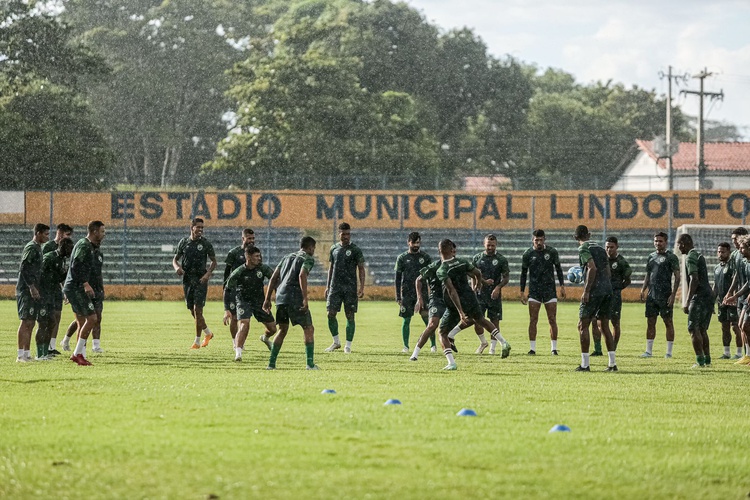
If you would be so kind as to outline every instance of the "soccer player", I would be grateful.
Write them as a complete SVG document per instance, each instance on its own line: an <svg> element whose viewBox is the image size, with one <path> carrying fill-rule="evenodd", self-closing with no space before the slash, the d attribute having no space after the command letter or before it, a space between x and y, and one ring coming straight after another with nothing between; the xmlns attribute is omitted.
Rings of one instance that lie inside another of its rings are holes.
<svg viewBox="0 0 750 500"><path fill-rule="evenodd" d="M560 288L560 294L562 298L566 297L563 275L558 253L556 249L546 244L545 231L538 229L533 232L532 247L524 252L522 259L522 269L520 282L521 300L522 304L528 304L530 320L528 330L530 345L529 355L536 355L537 324L541 307L544 304L550 327L551 351L553 355L558 355L557 345L558 329L556 320L557 306L557 294L555 282L555 272L556 272ZM529 294L525 294L527 275L529 282Z"/></svg>
<svg viewBox="0 0 750 500"><path fill-rule="evenodd" d="M313 257L317 243L311 236L305 236L300 241L300 250L283 258L274 271L267 289L263 309L266 313L270 313L272 293L276 290L276 322L278 326L278 333L274 339L267 369L275 369L277 358L289 328L289 323L301 326L303 330L307 364L307 370L318 370L319 368L314 362L314 327L308 305L308 276L314 265Z"/></svg>
<svg viewBox="0 0 750 500"><path fill-rule="evenodd" d="M23 251L16 288L16 297L20 324L17 332L18 350L16 362L27 362L32 361L30 350L31 336L39 313L41 296L39 290L39 284L42 265L42 245L49 240L49 226L38 222L34 227L33 239L26 244Z"/></svg>
<svg viewBox="0 0 750 500"><path fill-rule="evenodd" d="M70 359L80 365L87 366L92 365L86 358L86 341L97 322L97 312L93 300L97 294L89 281L96 264L95 247L99 246L105 237L106 230L103 221L91 221L87 227L87 236L76 243L73 249L70 265L63 288L63 291L75 313L79 335L76 347Z"/></svg>
<svg viewBox="0 0 750 500"><path fill-rule="evenodd" d="M436 331L438 327L440 319L445 311L445 305L442 294L441 284L436 273L441 264L441 260L436 260L420 270L420 274L415 281L415 287L417 298L417 302L415 306L415 311L420 311L425 308L425 303L423 285L426 285L429 291L427 306L429 319L425 329L420 336L410 359L412 361L417 361L419 353L426 343L428 339L434 340ZM436 350L433 346L433 351Z"/></svg>
<svg viewBox="0 0 750 500"><path fill-rule="evenodd" d="M333 343L324 352L332 352L340 348L341 344L339 339L337 315L343 303L346 320L346 343L344 353L350 353L355 330L355 316L358 306L358 299L364 297L365 271L363 254L357 245L351 243L351 228L348 223L344 222L338 225L339 235L339 242L331 247L329 259L329 266L325 291L329 330L333 338ZM359 280L359 286L357 286L357 276Z"/></svg>
<svg viewBox="0 0 750 500"><path fill-rule="evenodd" d="M678 257L667 249L667 233L659 232L654 235L654 246L656 251L649 255L646 267L646 273L640 294L641 301L645 303L645 315L647 319L647 329L646 333L647 343L646 351L640 357L649 358L653 356L653 345L656 334L656 324L657 316L661 316L665 326L667 344L665 357L671 359L675 334L673 322L673 307L676 295L680 282L680 265Z"/></svg>
<svg viewBox="0 0 750 500"><path fill-rule="evenodd" d="M592 321L597 321L599 330L604 337L608 352L608 372L618 371L615 356L615 342L609 327L609 321L613 295L612 290L612 285L608 254L599 244L590 241L590 233L586 225L578 225L573 236L579 244L579 262L584 271L584 288L581 298L578 327L580 339L582 362L575 370L590 372L589 359L590 338L589 327Z"/></svg>
<svg viewBox="0 0 750 500"><path fill-rule="evenodd" d="M614 346L616 351L621 334L622 290L629 286L631 282L632 269L627 261L619 252L619 243L617 237L611 236L606 239L605 248L608 257L613 293L612 307L610 313L610 320L612 324L612 331L614 339ZM596 333L594 336L595 349L592 355L602 355L601 346L601 334L597 327L598 340Z"/></svg>
<svg viewBox="0 0 750 500"><path fill-rule="evenodd" d="M396 300L400 308L399 315L402 319L402 327L403 353L409 353L410 322L415 312L420 315L425 325L428 325L428 312L426 308L415 309L417 302L416 280L420 275L420 271L431 263L431 258L427 253L421 250L421 235L417 232L411 232L407 239L408 250L398 256L395 266L395 278ZM432 341L434 346L435 340L433 336Z"/></svg>
<svg viewBox="0 0 750 500"><path fill-rule="evenodd" d="M264 280L271 277L274 270L261 262L262 258L260 249L252 245L245 245L244 250L245 256L243 264L232 272L226 282L224 293L224 300L225 308L224 319L225 325L234 312L239 320L239 327L235 341L235 361L241 361L245 342L248 335L250 318L253 316L266 327L264 337L268 338L276 332L276 328L273 316L263 310L264 295ZM235 304L237 309L232 309L226 304Z"/></svg>
<svg viewBox="0 0 750 500"><path fill-rule="evenodd" d="M689 284L687 296L688 301L683 310L688 316L688 327L696 357L697 364L692 367L711 366L711 358L709 346L708 330L713 312L714 295L709 281L707 267L705 259L694 247L692 237L688 234L681 234L677 241L678 250L686 256L685 269Z"/></svg>
<svg viewBox="0 0 750 500"><path fill-rule="evenodd" d="M750 321L748 321L747 292L750 287L750 269L748 269L750 256L750 236L745 234L736 236L736 241L739 245L737 256L740 257L735 260L735 274L733 278L732 284L723 302L726 305L737 304L739 318L738 323L743 339L743 343L745 347L745 355L735 363L745 365L750 365ZM731 236L735 241L735 234Z"/></svg>
<svg viewBox="0 0 750 500"><path fill-rule="evenodd" d="M74 244L70 238L63 238L57 244L56 250L46 253L43 257L40 279L39 291L41 296L41 301L38 319L39 326L36 335L37 359L50 359L56 355L50 348L52 333L59 323L62 309L63 301L62 285L67 276L66 259L71 255Z"/></svg>
<svg viewBox="0 0 750 500"><path fill-rule="evenodd" d="M477 254L473 257L473 263L481 271L483 286L476 292L481 311L493 325L495 329L499 330L499 323L502 319L502 288L509 283L509 267L508 260L501 254L497 252L497 237L493 234L487 234L484 239L485 251ZM480 326L475 324L475 331L480 340L480 344L475 353L481 355L488 345L484 336L484 329ZM491 339L490 354L495 354L497 338Z"/></svg>
<svg viewBox="0 0 750 500"><path fill-rule="evenodd" d="M48 354L54 356L61 354L56 348L56 339L60 324L63 301L62 293L60 290L59 297L59 301L55 298L54 307L50 315L54 321L49 332L50 337L50 341L48 349ZM72 239L73 228L65 223L61 223L56 226L56 234L54 239L49 240L46 244L42 246L42 251L44 255L50 252L57 250L62 239L67 238ZM74 320L69 326L67 331L70 332L70 337L76 330L77 324Z"/></svg>
<svg viewBox="0 0 750 500"><path fill-rule="evenodd" d="M223 281L223 290L226 291L226 283L231 273L236 269L245 264L245 246L255 246L255 236L254 232L250 227L243 230L241 237L241 245L233 248L229 251L225 260L225 267ZM225 299L225 309L224 324L229 326L234 349L237 347L235 340L238 329L235 298L237 296L233 293L228 296L229 303ZM262 336L261 339L270 349L270 342ZM227 318L226 311L230 312L229 318ZM226 292L223 297L227 297Z"/></svg>
<svg viewBox="0 0 750 500"><path fill-rule="evenodd" d="M456 250L455 245L450 239L442 239L439 245L439 250L442 262L436 273L442 285L443 299L446 305L446 309L440 321L439 331L444 352L448 362L443 370L456 370L457 366L455 362L450 334L459 331L462 326L466 326L472 321L491 332L491 338L495 338L503 344L502 358L508 357L511 347L492 323L483 316L475 292L470 285L467 277L473 280L480 289L483 285L481 273L470 260L456 257Z"/></svg>
<svg viewBox="0 0 750 500"><path fill-rule="evenodd" d="M203 314L208 288L208 282L217 265L217 261L212 244L203 236L204 228L204 221L200 218L194 218L191 222L191 235L180 240L176 249L172 264L178 276L182 276L186 305L195 320L195 326L196 336L191 349L198 349L202 347L207 347L213 335L207 325ZM210 266L206 268L206 259L210 260ZM206 334L201 344L201 332Z"/></svg>
<svg viewBox="0 0 750 500"><path fill-rule="evenodd" d="M723 301L727 294L734 275L734 267L730 263L730 244L727 242L721 242L717 248L717 257L719 261L714 270L714 282L713 291L715 295L718 306L718 318L722 329L723 353L720 359L740 359L742 356L742 336L739 327L737 305L725 305ZM732 330L735 334L737 351L734 357L731 356L731 348Z"/></svg>

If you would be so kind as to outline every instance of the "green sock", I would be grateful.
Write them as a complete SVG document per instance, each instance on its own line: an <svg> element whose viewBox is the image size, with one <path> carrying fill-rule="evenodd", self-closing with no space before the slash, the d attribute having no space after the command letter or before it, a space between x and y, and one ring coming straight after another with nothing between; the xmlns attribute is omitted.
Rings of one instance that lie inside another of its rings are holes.
<svg viewBox="0 0 750 500"><path fill-rule="evenodd" d="M307 361L307 366L309 367L313 367L314 365L314 342L310 342L312 343L306 343L305 346Z"/></svg>
<svg viewBox="0 0 750 500"><path fill-rule="evenodd" d="M602 352L602 346L601 342L594 342L594 347L595 347L594 351L598 353Z"/></svg>
<svg viewBox="0 0 750 500"><path fill-rule="evenodd" d="M42 344L42 346L43 356L47 356L49 354L49 350L48 343L46 342Z"/></svg>
<svg viewBox="0 0 750 500"><path fill-rule="evenodd" d="M410 325L411 317L404 317L402 323L402 333L403 345L408 348L409 343L410 329Z"/></svg>
<svg viewBox="0 0 750 500"><path fill-rule="evenodd" d="M697 355L696 358L697 362L700 366L704 366L705 364L705 360L704 356L700 355Z"/></svg>
<svg viewBox="0 0 750 500"><path fill-rule="evenodd" d="M36 345L37 351L37 357L39 358L43 357L43 347L41 343L37 343Z"/></svg>
<svg viewBox="0 0 750 500"><path fill-rule="evenodd" d="M339 332L338 331L338 322L336 317L330 318L329 316L328 320L328 324L329 330L332 336L338 336Z"/></svg>
<svg viewBox="0 0 750 500"><path fill-rule="evenodd" d="M281 346L274 343L272 346L271 352L269 360L269 365L267 366L274 367L276 366L276 360L281 348Z"/></svg>
<svg viewBox="0 0 750 500"><path fill-rule="evenodd" d="M347 320L346 329L346 340L350 342L354 340L353 339L355 331L355 321L353 320Z"/></svg>
<svg viewBox="0 0 750 500"><path fill-rule="evenodd" d="M711 357L709 353L708 355L704 355L704 360L706 365L712 364L711 363Z"/></svg>
<svg viewBox="0 0 750 500"><path fill-rule="evenodd" d="M436 335L434 332L430 337L431 348L436 346Z"/></svg>

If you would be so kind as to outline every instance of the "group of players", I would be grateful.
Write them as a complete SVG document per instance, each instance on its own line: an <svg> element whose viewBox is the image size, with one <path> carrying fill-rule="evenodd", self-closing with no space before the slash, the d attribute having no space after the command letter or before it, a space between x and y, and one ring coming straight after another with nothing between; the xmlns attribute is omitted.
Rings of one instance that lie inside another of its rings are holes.
<svg viewBox="0 0 750 500"><path fill-rule="evenodd" d="M407 236L407 251L398 256L395 268L396 299L402 321L403 352L409 353L410 321L418 313L425 325L409 360L415 361L429 339L435 352L437 332L448 363L444 370L457 370L455 336L463 329L473 326L480 343L475 353L495 352L499 343L503 359L509 355L511 346L499 331L502 318L502 290L509 282L509 261L497 251L497 237L489 233L484 239L484 251L467 260L456 256L456 244L449 239L439 241L440 259L434 261L421 248L421 235L415 231ZM57 356L56 339L64 299L70 303L77 320L69 326L62 347L69 351L70 338L78 331L78 341L70 359L80 365L91 365L85 354L88 335L93 335L93 351L100 352L101 318L104 294L100 245L106 234L103 222L90 222L87 236L73 245L70 226L58 224L55 240L49 241L49 226L36 224L33 239L24 248L16 292L20 324L18 332L18 362L31 361L30 340L36 323L37 360ZM267 369L273 369L291 323L303 329L308 369L320 369L314 362L314 328L308 305L308 276L314 265L315 240L308 236L301 238L299 250L285 256L275 269L264 264L252 229L243 229L241 244L227 253L223 280L224 324L229 327L237 361L241 361L252 317L265 326L261 340L271 352ZM750 237L743 226L732 231L733 253L728 242L719 245L713 287L709 281L705 258L695 249L690 235L680 235L676 245L686 257L688 328L696 356L696 367L711 366L707 329L717 301L724 348L722 359L736 358L740 364L750 364L748 338L750 329L746 300L750 289ZM622 290L631 283L632 268L619 252L617 237L607 238L604 248L592 241L587 226L580 225L574 232L584 279L578 326L582 360L575 371L590 371L590 356L603 356L602 336L608 358L607 371L617 371L616 351L621 331ZM337 316L343 306L346 322L344 352L351 353L358 301L364 295L365 273L363 252L351 240L351 226L342 222L338 227L338 242L331 247L325 292L328 326L333 342L324 352L342 349ZM557 355L557 293L566 298L565 282L558 252L546 242L545 231L535 230L531 247L523 253L520 286L522 304L528 304L530 355L536 355L537 324L543 304L550 325L551 353ZM203 314L210 279L218 264L212 244L203 236L204 220L192 219L190 235L179 241L171 265L182 279L186 305L195 320L195 338L191 349L206 348L213 337ZM658 316L665 324L667 340L666 357L671 357L674 340L673 308L680 281L680 261L667 247L667 234L654 234L655 251L649 255L641 295L647 320L646 350L641 357L652 357ZM737 354L730 356L732 331L736 338ZM274 292L277 306L275 318L270 308ZM593 353L590 349L590 328L594 343Z"/></svg>

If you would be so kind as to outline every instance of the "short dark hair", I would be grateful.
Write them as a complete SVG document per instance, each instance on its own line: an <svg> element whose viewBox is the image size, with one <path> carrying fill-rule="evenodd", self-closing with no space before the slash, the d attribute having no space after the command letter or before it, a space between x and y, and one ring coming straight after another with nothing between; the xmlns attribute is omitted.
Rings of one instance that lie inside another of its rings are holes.
<svg viewBox="0 0 750 500"><path fill-rule="evenodd" d="M488 233L484 238L484 240L495 241L497 241L497 238L495 234L491 233Z"/></svg>
<svg viewBox="0 0 750 500"><path fill-rule="evenodd" d="M249 228L245 228L243 231L243 235L248 236L246 235L251 235L255 234L253 229Z"/></svg>
<svg viewBox="0 0 750 500"><path fill-rule="evenodd" d="M68 237L65 237L60 240L59 245L59 249L61 249L65 255L70 255L71 252L74 245L72 239Z"/></svg>
<svg viewBox="0 0 750 500"><path fill-rule="evenodd" d="M618 238L614 236L610 236L606 238L606 242L608 243L612 243L619 246Z"/></svg>
<svg viewBox="0 0 750 500"><path fill-rule="evenodd" d="M261 253L260 249L254 245L246 245L244 248L244 253L247 255L252 255L257 253Z"/></svg>
<svg viewBox="0 0 750 500"><path fill-rule="evenodd" d="M64 223L60 223L56 225L56 229L59 231L66 232L73 232L73 228L69 225Z"/></svg>
<svg viewBox="0 0 750 500"><path fill-rule="evenodd" d="M662 231L655 233L654 236L653 235L654 239L658 237L665 238L663 239L668 240L668 236L665 232Z"/></svg>
<svg viewBox="0 0 750 500"><path fill-rule="evenodd" d="M197 224L202 223L200 224L204 223L204 220L201 218L197 218L197 217L191 220L191 228L196 226Z"/></svg>
<svg viewBox="0 0 750 500"><path fill-rule="evenodd" d="M451 240L446 238L442 239L439 243L439 248L441 252L444 251L450 250L456 247L455 243Z"/></svg>
<svg viewBox="0 0 750 500"><path fill-rule="evenodd" d="M104 222L103 222L99 220L95 220L88 223L87 227L87 231L90 233L94 232L98 230L105 225Z"/></svg>
<svg viewBox="0 0 750 500"><path fill-rule="evenodd" d="M544 230L540 229L537 229L533 231L532 235L535 237L545 237L545 234Z"/></svg>
<svg viewBox="0 0 750 500"><path fill-rule="evenodd" d="M718 244L718 247L725 248L728 250L731 248L729 243L727 242L722 242Z"/></svg>
<svg viewBox="0 0 750 500"><path fill-rule="evenodd" d="M300 240L300 241L299 245L301 249L304 249L309 248L316 245L316 241L313 237L309 236L303 236Z"/></svg>
<svg viewBox="0 0 750 500"><path fill-rule="evenodd" d="M341 231L347 230L351 230L351 226L346 222L343 222L338 225L338 230Z"/></svg>
<svg viewBox="0 0 750 500"><path fill-rule="evenodd" d="M48 225L41 223L36 223L34 227L34 234L45 232L50 230L50 228Z"/></svg>
<svg viewBox="0 0 750 500"><path fill-rule="evenodd" d="M575 230L574 234L574 238L577 240L584 239L582 238L587 238L590 234L588 227L585 225L578 225Z"/></svg>
<svg viewBox="0 0 750 500"><path fill-rule="evenodd" d="M748 234L748 230L743 226L739 226L733 230L731 234L740 236Z"/></svg>
<svg viewBox="0 0 750 500"><path fill-rule="evenodd" d="M422 239L420 233L415 231L416 232L411 232L408 236L407 241L410 242L415 242Z"/></svg>
<svg viewBox="0 0 750 500"><path fill-rule="evenodd" d="M693 246L693 240L692 238L689 234L685 233L681 235L678 238L677 242Z"/></svg>

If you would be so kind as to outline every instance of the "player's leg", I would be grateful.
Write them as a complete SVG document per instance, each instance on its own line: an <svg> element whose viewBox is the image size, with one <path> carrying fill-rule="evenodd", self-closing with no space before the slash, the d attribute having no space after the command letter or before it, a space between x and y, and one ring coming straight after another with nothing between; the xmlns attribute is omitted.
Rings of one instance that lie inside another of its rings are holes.
<svg viewBox="0 0 750 500"><path fill-rule="evenodd" d="M578 328L582 362L576 369L576 371L590 371L589 362L590 336L589 331L589 327L593 318L587 315L587 312L584 308L584 304L580 304Z"/></svg>
<svg viewBox="0 0 750 500"><path fill-rule="evenodd" d="M207 282L206 284L195 283L194 288L194 309L196 321L196 329L199 325L201 329L197 331L197 336L200 336L201 330L204 334L204 338L201 347L207 347L210 341L213 337L213 334L208 326L203 312L207 298L208 288Z"/></svg>
<svg viewBox="0 0 750 500"><path fill-rule="evenodd" d="M249 331L250 319L249 315L246 317L244 317L238 320L238 330L235 339L235 361L242 361L242 355L244 348L245 342L247 338Z"/></svg>
<svg viewBox="0 0 750 500"><path fill-rule="evenodd" d="M236 349L237 345L236 338L238 331L239 326L237 317L236 313L230 310L230 316L229 325L230 335L232 339L233 345Z"/></svg>
<svg viewBox="0 0 750 500"><path fill-rule="evenodd" d="M329 331L332 337L333 342L332 345L325 349L325 352L332 352L340 348L341 344L339 334L339 327L337 317L338 312L340 311L343 300L342 294L338 292L334 292L329 290L326 305L327 310L328 326Z"/></svg>
<svg viewBox="0 0 750 500"><path fill-rule="evenodd" d="M453 356L452 341L448 335L453 328L460 323L460 316L457 310L452 307L446 307L439 324L439 333L444 355L445 355L448 363L443 369L446 370L456 370L457 366Z"/></svg>
<svg viewBox="0 0 750 500"><path fill-rule="evenodd" d="M542 304L543 303L529 297L528 301L529 319L528 333L530 344L530 348L529 355L536 355L536 350L537 326L538 324L539 314Z"/></svg>
<svg viewBox="0 0 750 500"><path fill-rule="evenodd" d="M53 321L48 309L43 306L39 313L37 324L38 324L35 339L37 355L37 360L44 360L49 359L48 354L49 337Z"/></svg>
<svg viewBox="0 0 750 500"><path fill-rule="evenodd" d="M621 333L621 324L620 317L616 317L612 316L609 320L612 326L611 330L613 335L615 352L619 344Z"/></svg>
<svg viewBox="0 0 750 500"><path fill-rule="evenodd" d="M673 309L669 307L662 316L663 321L665 325L666 333L666 352L665 357L671 359L672 355L675 335L674 326L672 313Z"/></svg>
<svg viewBox="0 0 750 500"><path fill-rule="evenodd" d="M65 351L70 351L70 340L74 334L78 331L79 327L78 321L74 320L67 327L65 336L62 343L63 349Z"/></svg>
<svg viewBox="0 0 750 500"><path fill-rule="evenodd" d="M403 346L402 353L409 353L410 324L414 313L414 308L417 300L414 298L404 296L400 305L399 316L402 320L401 331Z"/></svg>
<svg viewBox="0 0 750 500"><path fill-rule="evenodd" d="M554 356L558 354L557 344L558 338L558 326L556 318L557 316L557 299L553 299L544 303L544 307L547 315L550 331L551 351Z"/></svg>
<svg viewBox="0 0 750 500"><path fill-rule="evenodd" d="M602 340L602 333L600 329L597 321L591 321L591 335L594 345L594 349L592 353L591 351L591 356L603 356L601 338Z"/></svg>
<svg viewBox="0 0 750 500"><path fill-rule="evenodd" d="M260 341L264 343L270 351L272 348L272 343L271 339L275 334L277 330L275 320L272 314L264 311L260 305L253 305L252 307L253 315L258 322L264 324L264 333L260 337Z"/></svg>
<svg viewBox="0 0 750 500"><path fill-rule="evenodd" d="M52 312L50 317L52 321L49 334L48 354L54 356L61 354L56 348L56 339L61 319L61 306L60 309L55 308Z"/></svg>
<svg viewBox="0 0 750 500"><path fill-rule="evenodd" d="M91 336L92 338L92 351L98 353L102 353L104 352L100 345L101 339L101 324L102 320L103 304L101 300L100 300L95 303L96 323L92 330Z"/></svg>
<svg viewBox="0 0 750 500"><path fill-rule="evenodd" d="M720 324L722 335L722 339L723 353L720 359L731 359L732 324L727 317L726 306L721 306L720 304L718 319Z"/></svg>
<svg viewBox="0 0 750 500"><path fill-rule="evenodd" d="M688 304L688 314L687 327L691 338L691 342L696 356L696 364L694 367L700 366L701 367L705 366L705 354L703 349L704 343L700 322L700 304L694 300Z"/></svg>
<svg viewBox="0 0 750 500"><path fill-rule="evenodd" d="M420 310L420 315L426 328L428 325L430 320L427 307ZM432 353L437 351L436 342L436 336L434 330L430 337L431 349Z"/></svg>
<svg viewBox="0 0 750 500"><path fill-rule="evenodd" d="M657 304L651 297L647 297L645 305L645 316L647 320L646 337L646 349L640 357L647 358L652 358L654 341L656 336L656 323L659 313L659 309Z"/></svg>
<svg viewBox="0 0 750 500"><path fill-rule="evenodd" d="M473 320L475 324L478 324L488 331L490 331L491 340L492 339L498 342L502 345L502 349L501 358L508 358L511 348L509 342L503 337L499 330L499 327L479 313L478 309L474 315L467 311L467 315Z"/></svg>
<svg viewBox="0 0 750 500"><path fill-rule="evenodd" d="M484 334L485 328L480 324L476 322L474 324L474 329L480 343L478 347L475 352L477 354L481 354L489 345L486 339ZM480 301L479 304L482 317L487 317L488 309L487 304Z"/></svg>
<svg viewBox="0 0 750 500"><path fill-rule="evenodd" d="M305 346L306 356L306 365L307 369L312 370L316 370L320 368L314 363L314 326L310 324L303 327L303 333Z"/></svg>
<svg viewBox="0 0 750 500"><path fill-rule="evenodd" d="M356 293L347 293L344 297L343 303L345 316L347 321L346 324L346 343L344 347L344 353L351 353L352 344L356 329L355 316L358 309L358 298Z"/></svg>
<svg viewBox="0 0 750 500"><path fill-rule="evenodd" d="M87 340L97 323L97 316L95 312L93 312L85 316L78 313L76 315L79 325L79 336L76 347L73 352L73 357L77 358L75 361L79 364L84 365L82 364L91 365L86 359L86 344Z"/></svg>
<svg viewBox="0 0 750 500"><path fill-rule="evenodd" d="M435 333L437 329L439 324L440 318L439 316L434 316L429 319L428 324L421 334L418 340L411 357L410 358L411 361L417 361L419 353L426 343L428 339L435 339Z"/></svg>
<svg viewBox="0 0 750 500"><path fill-rule="evenodd" d="M269 359L269 363L266 369L276 369L276 361L288 331L289 327L289 318L287 310L288 306L284 305L277 305L276 322L278 328L278 332L274 338Z"/></svg>

